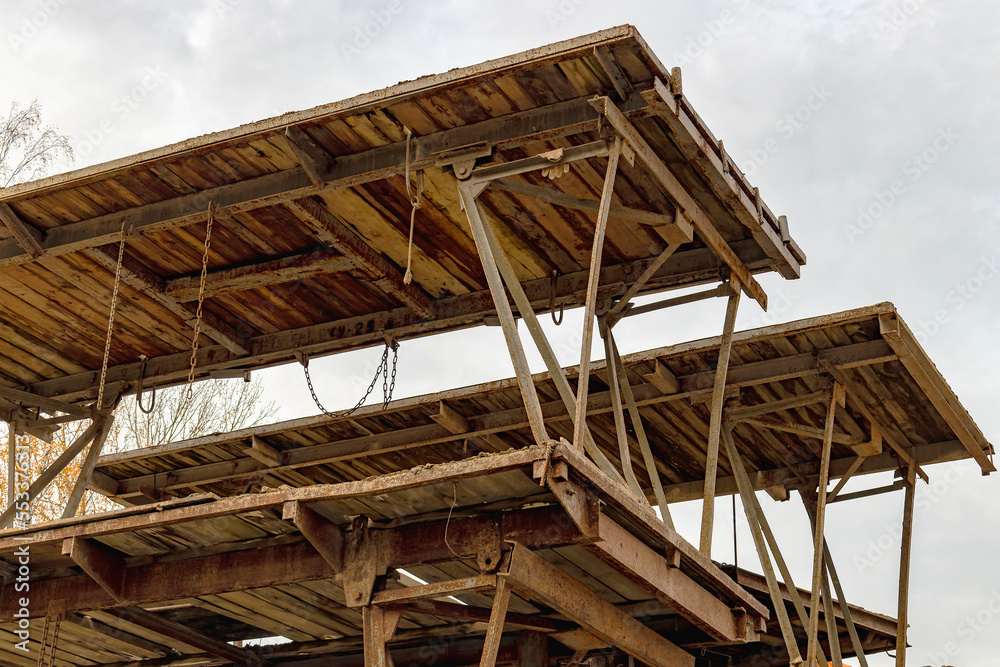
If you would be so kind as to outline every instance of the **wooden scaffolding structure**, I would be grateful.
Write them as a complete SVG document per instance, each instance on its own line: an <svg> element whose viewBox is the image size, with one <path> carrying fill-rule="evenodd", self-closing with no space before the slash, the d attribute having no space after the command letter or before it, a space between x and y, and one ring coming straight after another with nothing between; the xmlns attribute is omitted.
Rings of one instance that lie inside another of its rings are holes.
<svg viewBox="0 0 1000 667"><path fill-rule="evenodd" d="M742 294L766 307L766 295L753 275L769 270L796 279L805 256L683 96L680 72L663 68L633 27L625 26L0 192L0 412L15 432L44 435L68 420L91 419L90 427L25 493L34 498L69 460L88 450L61 522L20 526L12 434L8 505L1 518L0 562L9 575L0 595L0 659L16 665L480 665L640 661L652 665L824 664L893 647L904 665L912 489L928 464L971 457L990 473L992 449L890 304L749 332L733 332ZM264 367L382 344L487 323L502 327L516 377L475 387L121 454L100 456L118 401L125 395L206 378L242 375ZM901 482L864 494L905 489L898 620L849 606L824 539L826 505L858 496L842 490L851 476L895 469ZM721 337L627 356L619 354L613 330L624 318L718 296L728 301ZM754 491L785 499L797 490L813 523L813 575L806 589L796 587ZM759 576L711 560L716 496L739 493L764 571ZM578 366L561 368L537 316L576 307L585 310ZM700 540L693 546L673 530L669 504L697 497L704 501ZM73 516L87 487L127 506L108 515ZM541 376L529 373L519 320L548 368ZM637 296L700 285L706 288L636 306ZM232 643L264 636L285 636L291 643L253 649ZM30 598L18 595L22 564L30 573ZM595 327L608 361L592 362Z"/></svg>

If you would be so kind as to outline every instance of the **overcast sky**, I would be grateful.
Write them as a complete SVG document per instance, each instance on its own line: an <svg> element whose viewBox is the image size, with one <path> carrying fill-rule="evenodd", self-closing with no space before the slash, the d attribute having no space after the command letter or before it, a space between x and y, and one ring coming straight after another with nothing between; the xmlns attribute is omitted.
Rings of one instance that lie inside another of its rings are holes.
<svg viewBox="0 0 1000 667"><path fill-rule="evenodd" d="M624 23L634 24L666 67L682 66L685 94L776 213L788 215L791 232L810 259L799 281L764 278L773 311L765 315L745 298L738 325L745 328L887 301L893 301L991 442L1000 434L997 332L1000 321L1000 201L998 195L998 5L984 0L862 1L719 0L714 2L573 0L484 2L225 0L155 2L82 0L3 0L0 10L0 102L41 100L46 118L74 140L80 167L289 111L304 109L425 75L464 66ZM994 665L1000 648L1000 576L996 568L998 479L980 477L971 464L931 468L935 486L918 488L911 610L911 665ZM894 615L901 493L832 507L829 536L849 598L870 609ZM511 375L510 363L497 328L404 343L401 351L399 394L414 394ZM620 325L623 353L719 333L722 303L637 318ZM316 362L314 373L327 403L349 405L379 352L370 350ZM314 412L299 368L266 372L270 395L281 400L283 418ZM799 562L798 581L808 581L808 556L801 549L807 526L799 505L764 503ZM567 364L577 361L569 351L580 321L570 316L555 335ZM740 541L741 564L752 558L752 543ZM681 517L687 535L697 533L691 512ZM733 548L719 547L718 558L731 561ZM732 528L723 516L719 535ZM893 664L886 656L870 664Z"/></svg>

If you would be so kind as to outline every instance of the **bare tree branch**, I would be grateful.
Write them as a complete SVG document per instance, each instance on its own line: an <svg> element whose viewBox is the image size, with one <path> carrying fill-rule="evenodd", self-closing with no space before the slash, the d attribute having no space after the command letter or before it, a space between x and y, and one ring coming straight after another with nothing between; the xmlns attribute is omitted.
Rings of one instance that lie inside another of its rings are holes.
<svg viewBox="0 0 1000 667"><path fill-rule="evenodd" d="M59 134L53 126L47 126L43 124L41 113L41 104L35 99L28 107L22 108L16 101L11 103L10 112L6 118L0 118L0 187L7 187L14 184L44 177L59 160L63 159L70 163L74 161L74 154L67 136Z"/></svg>

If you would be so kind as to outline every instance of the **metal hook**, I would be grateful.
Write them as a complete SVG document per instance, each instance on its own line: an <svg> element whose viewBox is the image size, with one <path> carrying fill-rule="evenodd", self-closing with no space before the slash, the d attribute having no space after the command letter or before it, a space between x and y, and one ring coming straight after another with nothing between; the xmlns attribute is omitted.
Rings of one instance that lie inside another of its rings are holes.
<svg viewBox="0 0 1000 667"><path fill-rule="evenodd" d="M564 304L560 304L557 317L555 306L556 288L557 288L558 270L553 270L551 273L549 293L549 304L550 314L555 325L558 326L562 323L564 316Z"/></svg>
<svg viewBox="0 0 1000 667"><path fill-rule="evenodd" d="M140 356L142 362L139 375L136 397L137 407L145 414L151 414L154 409L156 404L156 387L154 386L151 393L151 401L148 408L143 406L142 399L144 379L147 361L148 357L144 354Z"/></svg>

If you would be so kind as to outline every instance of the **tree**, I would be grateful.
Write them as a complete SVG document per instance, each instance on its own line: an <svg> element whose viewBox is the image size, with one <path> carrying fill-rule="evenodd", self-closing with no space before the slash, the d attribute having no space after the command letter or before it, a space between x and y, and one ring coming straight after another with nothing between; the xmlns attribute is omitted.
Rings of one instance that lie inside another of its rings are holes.
<svg viewBox="0 0 1000 667"><path fill-rule="evenodd" d="M248 383L231 380L207 380L193 385L191 399L187 398L187 386L158 390L155 404L148 415L140 410L135 396L126 397L117 408L114 425L102 451L107 454L154 446L185 439L257 425L275 418L278 409L275 403L263 399L264 386L260 378ZM48 443L28 435L18 436L22 447L28 446L29 477L33 480L86 429L89 422L77 421L64 425ZM84 449L59 475L47 490L32 500L32 522L59 519L80 471L81 462L87 453ZM104 496L87 491L77 514L88 514L116 509L117 505ZM0 457L0 498L6 499L7 470L5 457ZM148 392L143 397L143 406L150 409L152 397Z"/></svg>
<svg viewBox="0 0 1000 667"><path fill-rule="evenodd" d="M55 127L45 125L42 120L41 105L36 99L28 107L24 108L16 101L11 103L9 115L5 118L0 117L0 188L46 176L61 157L71 164L75 157L67 136L59 134Z"/></svg>

